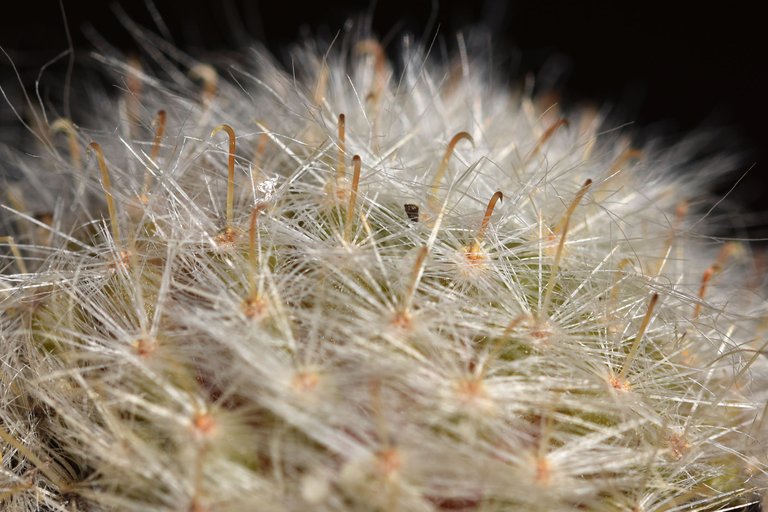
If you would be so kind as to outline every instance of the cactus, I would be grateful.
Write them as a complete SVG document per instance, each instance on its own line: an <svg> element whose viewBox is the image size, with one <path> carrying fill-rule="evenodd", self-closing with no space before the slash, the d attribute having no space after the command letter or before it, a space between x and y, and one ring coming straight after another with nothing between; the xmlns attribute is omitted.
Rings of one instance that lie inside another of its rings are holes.
<svg viewBox="0 0 768 512"><path fill-rule="evenodd" d="M260 49L232 66L199 63L151 34L133 26L147 50L140 60L105 54L98 58L122 86L117 94L92 89L71 119L37 115L35 155L6 148L2 166L22 179L6 179L1 213L0 344L0 499L4 510L302 511L726 510L757 503L764 489L765 315L763 276L747 245L710 236L706 183L724 167L723 160L693 161L691 145L637 147L588 108L561 110L492 80L483 62L472 58L441 63L407 40L394 65L376 40L350 31L330 47L315 43L296 48L292 70L284 70Z"/></svg>

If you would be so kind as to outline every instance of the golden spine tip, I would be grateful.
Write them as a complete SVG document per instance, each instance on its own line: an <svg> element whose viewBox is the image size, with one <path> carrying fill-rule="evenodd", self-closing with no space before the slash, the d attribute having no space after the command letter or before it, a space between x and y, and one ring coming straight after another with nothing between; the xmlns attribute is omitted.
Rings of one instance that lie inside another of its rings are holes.
<svg viewBox="0 0 768 512"><path fill-rule="evenodd" d="M733 254L739 250L739 245L735 242L729 242L723 245L717 257L715 262L706 269L702 276L698 295L699 301L695 306L693 319L697 319L701 312L703 301L712 278L721 272L729 259Z"/></svg>
<svg viewBox="0 0 768 512"><path fill-rule="evenodd" d="M77 139L77 133L73 123L69 119L63 118L59 118L50 124L50 131L54 133L60 132L66 134L67 140L72 166L76 169L80 169L82 166L80 150Z"/></svg>
<svg viewBox="0 0 768 512"><path fill-rule="evenodd" d="M102 181L102 187L104 191L106 199L110 221L113 239L117 245L121 245L121 241L117 214L113 195L109 171L107 166L101 146L96 142L92 141L88 146L88 150L95 152L100 170Z"/></svg>
<svg viewBox="0 0 768 512"><path fill-rule="evenodd" d="M128 91L126 102L127 114L130 125L131 132L134 133L140 120L140 108L143 85L142 76L142 65L140 59L134 55L128 58L127 67L126 84Z"/></svg>
<svg viewBox="0 0 768 512"><path fill-rule="evenodd" d="M423 273L424 265L429 250L427 246L422 246L420 248L413 266L409 282L409 284L403 297L398 317L401 320L409 317L408 312L410 309L413 298Z"/></svg>
<svg viewBox="0 0 768 512"><path fill-rule="evenodd" d="M663 269L670 253L675 240L677 231L682 224L688 212L689 204L687 200L681 200L677 205L675 211L675 219L670 228L670 232L667 238L662 256L660 259L653 275L658 277Z"/></svg>
<svg viewBox="0 0 768 512"><path fill-rule="evenodd" d="M474 148L475 143L473 138L467 131L461 131L452 137L447 146L442 159L439 165L431 186L429 200L431 209L436 210L437 200L437 193L451 158L455 150L456 145L462 140L466 140L470 142Z"/></svg>
<svg viewBox="0 0 768 512"><path fill-rule="evenodd" d="M19 270L22 274L27 274L28 270L25 263L17 244L16 244L13 236L0 236L0 242L4 242L9 246L12 253L16 262L17 266Z"/></svg>
<svg viewBox="0 0 768 512"><path fill-rule="evenodd" d="M229 137L228 162L228 182L227 191L226 214L226 222L227 228L231 228L234 218L234 192L235 170L236 136L233 128L227 124L220 124L213 129L210 136L213 137L223 130Z"/></svg>
<svg viewBox="0 0 768 512"><path fill-rule="evenodd" d="M635 338L618 376L620 381L624 381L631 366L639 351L645 333L652 317L654 309L658 301L659 297L658 293L653 293L653 294L649 302L647 310L640 327L638 333Z"/></svg>
<svg viewBox="0 0 768 512"><path fill-rule="evenodd" d="M327 84L329 76L328 66L324 60L319 71L313 95L313 103L318 106L322 104L325 98L325 94L327 89Z"/></svg>
<svg viewBox="0 0 768 512"><path fill-rule="evenodd" d="M207 106L217 94L218 74L214 68L207 64L198 63L189 70L189 76L194 79L202 80L203 84L203 89L202 102L204 106Z"/></svg>
<svg viewBox="0 0 768 512"><path fill-rule="evenodd" d="M549 306L551 301L551 297L559 270L561 260L564 246L568 231L571 217L593 183L591 179L587 179L577 193L574 199L569 206L564 216L562 223L560 239L551 270L549 280L547 283L541 310L545 315L548 314Z"/></svg>
<svg viewBox="0 0 768 512"><path fill-rule="evenodd" d="M624 150L619 156L614 163L610 168L609 173L611 175L621 170L629 161L634 159L637 160L642 157L642 151L630 147Z"/></svg>
<svg viewBox="0 0 768 512"><path fill-rule="evenodd" d="M345 140L346 130L346 123L345 114L340 113L338 117L338 163L336 179L337 179L337 183L344 179L346 172L346 164L345 160L346 148Z"/></svg>
<svg viewBox="0 0 768 512"><path fill-rule="evenodd" d="M487 206L478 236L478 238L482 238L488 226L493 212L495 208L497 202L503 201L503 193L500 191L496 191L491 198Z"/></svg>
<svg viewBox="0 0 768 512"><path fill-rule="evenodd" d="M150 160L157 166L157 158L159 154L166 125L166 111L161 109L157 112L154 124L155 124L156 129L150 154ZM141 197L146 199L152 183L152 176L148 168L145 171Z"/></svg>
<svg viewBox="0 0 768 512"><path fill-rule="evenodd" d="M167 118L166 111L161 109L157 112L155 120L156 130L154 138L150 156L151 160L155 161L159 155L160 147L164 133L166 125L166 120Z"/></svg>
<svg viewBox="0 0 768 512"><path fill-rule="evenodd" d="M345 219L344 236L344 240L348 241L351 234L352 222L354 216L354 212L356 204L358 189L362 163L359 155L354 155L352 159L353 167L353 179L351 187Z"/></svg>
<svg viewBox="0 0 768 512"><path fill-rule="evenodd" d="M126 82L129 92L133 96L138 96L141 92L143 84L141 79L142 67L142 63L138 56L132 55L128 58L127 67L128 72L126 78Z"/></svg>
<svg viewBox="0 0 768 512"><path fill-rule="evenodd" d="M539 153L541 149L546 143L560 127L567 126L569 125L568 121L564 118L560 118L548 127L536 143L525 159L526 163L533 157Z"/></svg>
<svg viewBox="0 0 768 512"><path fill-rule="evenodd" d="M366 39L358 43L356 48L359 53L373 56L374 60L374 81L373 88L368 95L377 104L385 85L385 78L387 63L386 54L381 44L376 39Z"/></svg>
<svg viewBox="0 0 768 512"><path fill-rule="evenodd" d="M471 259L476 259L479 255L481 242L484 238L494 210L496 203L503 200L503 193L500 191L496 191L489 201L482 221L474 242L470 251L469 255Z"/></svg>
<svg viewBox="0 0 768 512"><path fill-rule="evenodd" d="M264 179L265 175L262 170L262 164L266 150L268 139L267 133L261 133L257 140L251 164L251 169L255 174L257 179L260 180Z"/></svg>

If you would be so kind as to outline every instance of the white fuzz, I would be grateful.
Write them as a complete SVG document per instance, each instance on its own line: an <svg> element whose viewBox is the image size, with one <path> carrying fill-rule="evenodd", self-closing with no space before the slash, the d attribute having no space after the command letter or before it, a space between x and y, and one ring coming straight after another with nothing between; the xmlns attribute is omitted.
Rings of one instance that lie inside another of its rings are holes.
<svg viewBox="0 0 768 512"><path fill-rule="evenodd" d="M147 50L142 60L100 55L120 88L90 91L91 106L63 120L42 108L30 130L40 143L35 155L4 149L3 170L23 177L3 186L0 276L0 500L3 510L318 511L715 510L757 502L766 485L764 408L766 307L763 275L744 246L703 237L709 205L700 200L723 161L691 162L691 147L635 148L590 110L563 111L491 81L483 64L466 58L441 64L406 39L399 63L389 63L378 41L348 33L329 47L307 45L295 53L289 73L261 50L252 50L245 64L199 63L142 29L132 28Z"/></svg>

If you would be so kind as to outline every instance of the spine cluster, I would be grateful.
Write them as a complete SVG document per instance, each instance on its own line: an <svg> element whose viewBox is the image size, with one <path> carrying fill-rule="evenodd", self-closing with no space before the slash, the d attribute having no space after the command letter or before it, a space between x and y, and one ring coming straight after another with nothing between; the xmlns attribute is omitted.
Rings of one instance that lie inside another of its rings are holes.
<svg viewBox="0 0 768 512"><path fill-rule="evenodd" d="M117 92L83 89L83 108L62 119L40 104L30 131L39 141L35 155L6 148L2 160L5 178L0 215L0 500L4 511L330 511L719 510L755 503L765 487L765 303L763 274L745 245L708 238L706 186L723 162L692 162L689 146L636 148L589 109L567 111L491 80L484 62L463 58L441 63L407 40L395 65L376 40L347 33L328 48L309 44L297 50L289 72L255 49L234 65L199 63L148 32L133 28L147 50L141 59L98 56L118 85Z"/></svg>

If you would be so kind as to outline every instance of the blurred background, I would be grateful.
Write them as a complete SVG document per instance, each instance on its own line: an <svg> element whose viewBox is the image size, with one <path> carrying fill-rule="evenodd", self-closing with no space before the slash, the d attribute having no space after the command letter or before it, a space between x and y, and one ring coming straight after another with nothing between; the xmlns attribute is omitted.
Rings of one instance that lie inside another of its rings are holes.
<svg viewBox="0 0 768 512"><path fill-rule="evenodd" d="M288 46L307 32L332 37L348 18L364 13L371 14L374 32L393 50L399 33L410 32L423 39L442 38L455 49L454 32L482 25L491 36L495 71L502 80L516 80L535 72L540 85L560 91L565 105L586 102L613 104L615 125L631 121L630 131L641 141L648 133L674 142L693 130L710 131L712 152L724 151L742 156L729 177L712 187L716 197L722 197L743 176L726 201L750 213L748 236L768 239L768 224L766 220L768 137L765 91L768 81L768 70L762 49L765 30L757 3L724 4L715 9L698 2L639 2L543 0L506 1L502 0L386 0L372 1L206 0L119 0L116 4L136 22L170 38L178 46L194 54L234 50L258 39L288 64ZM64 20L58 0L3 2L0 18L0 45L16 65L30 91L43 64L68 47ZM115 46L128 51L137 45L116 16L113 2L62 0L79 65L87 62L92 43L87 34L93 29ZM6 101L0 103L0 140L14 145L21 132ZM20 90L7 57L0 55L0 83L13 103L20 100ZM46 75L60 78L66 72L66 59L51 66ZM61 83L49 80L45 87L59 87ZM744 233L727 232L723 235L738 236Z"/></svg>

